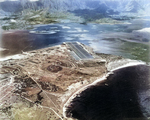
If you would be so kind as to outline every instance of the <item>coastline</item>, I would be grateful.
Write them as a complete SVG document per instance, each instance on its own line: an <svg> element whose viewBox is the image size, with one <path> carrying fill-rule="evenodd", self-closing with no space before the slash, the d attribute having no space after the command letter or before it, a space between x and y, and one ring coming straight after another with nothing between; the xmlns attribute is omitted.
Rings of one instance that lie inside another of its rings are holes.
<svg viewBox="0 0 150 120"><path fill-rule="evenodd" d="M5 109L10 107L10 109L3 113L5 117L9 114L6 113L10 112L12 114L8 117L21 117L21 115L17 114L18 110L22 111L26 110L24 108L28 109L28 114L31 114L32 109L37 105L35 114L38 119L38 112L40 111L39 106L46 112L42 113L43 117L42 119L46 119L44 114L48 112L50 110L51 114L50 116L56 120L59 119L68 120L71 118L63 118L63 108L65 104L71 97L74 94L79 90L93 83L97 80L100 79L108 73L109 73L108 69L111 65L111 63L114 65L113 68L117 68L121 66L125 65L129 62L134 62L134 60L125 59L119 56L103 54L97 54L92 51L88 46L82 45L95 59L89 60L80 60L78 61L73 58L70 53L70 48L64 44L52 47L36 50L35 50L18 55L15 56L15 58L11 57L0 62L1 62L1 103L1 109ZM127 61L122 64L117 64L117 61ZM26 116L29 120L35 117L34 115L32 116ZM25 104L28 106L20 107L19 108L20 104ZM5 94L8 96L3 96ZM24 113L19 113L22 114Z"/></svg>

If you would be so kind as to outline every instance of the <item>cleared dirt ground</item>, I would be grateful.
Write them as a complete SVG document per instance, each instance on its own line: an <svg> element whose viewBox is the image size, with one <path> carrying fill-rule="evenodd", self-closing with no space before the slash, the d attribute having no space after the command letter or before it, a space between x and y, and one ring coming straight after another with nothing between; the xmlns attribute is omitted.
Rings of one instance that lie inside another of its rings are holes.
<svg viewBox="0 0 150 120"><path fill-rule="evenodd" d="M70 49L67 45L63 44L58 46L41 49L29 52L25 52L17 56L21 57L18 59L14 59L10 57L9 59L1 61L1 66L0 64L1 69L0 73L1 77L0 86L1 91L0 98L0 115L2 120L4 119L23 120L58 120L63 119L63 120L67 119L63 117L63 109L64 105L70 97L72 95L78 90L83 87L91 83L100 78L107 73L107 64L112 61L123 59L122 57L110 55L102 54L96 54L88 47L83 45L90 53L95 58L88 60L81 60L77 61L70 55ZM68 118L68 120L72 118Z"/></svg>

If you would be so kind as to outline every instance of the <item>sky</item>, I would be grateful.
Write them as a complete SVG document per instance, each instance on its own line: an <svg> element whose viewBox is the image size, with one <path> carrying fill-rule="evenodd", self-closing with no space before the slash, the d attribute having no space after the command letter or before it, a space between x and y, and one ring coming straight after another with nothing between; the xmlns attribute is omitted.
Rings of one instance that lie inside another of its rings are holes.
<svg viewBox="0 0 150 120"><path fill-rule="evenodd" d="M8 0L4 0L0 0L0 2L7 1ZM17 0L9 0L8 1L19 1ZM31 1L39 1L37 0L28 0Z"/></svg>
<svg viewBox="0 0 150 120"><path fill-rule="evenodd" d="M0 2L7 1L8 0L4 0L0 0ZM9 0L8 1L20 1L18 0ZM31 1L39 1L37 0L28 0ZM112 1L117 1L115 0L109 0ZM108 0L104 0L106 1Z"/></svg>

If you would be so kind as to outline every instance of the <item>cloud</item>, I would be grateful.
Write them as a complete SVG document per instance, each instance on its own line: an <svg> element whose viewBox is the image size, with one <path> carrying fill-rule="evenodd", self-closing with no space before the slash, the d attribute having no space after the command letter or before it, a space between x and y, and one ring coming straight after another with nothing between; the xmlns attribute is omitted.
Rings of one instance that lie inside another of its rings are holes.
<svg viewBox="0 0 150 120"><path fill-rule="evenodd" d="M38 0L28 0L31 1L40 1Z"/></svg>
<svg viewBox="0 0 150 120"><path fill-rule="evenodd" d="M0 2L9 1L20 1L18 0L0 0ZM33 2L36 1L40 1L38 0L28 0Z"/></svg>
<svg viewBox="0 0 150 120"><path fill-rule="evenodd" d="M0 0L0 2L9 1L19 1L17 0Z"/></svg>

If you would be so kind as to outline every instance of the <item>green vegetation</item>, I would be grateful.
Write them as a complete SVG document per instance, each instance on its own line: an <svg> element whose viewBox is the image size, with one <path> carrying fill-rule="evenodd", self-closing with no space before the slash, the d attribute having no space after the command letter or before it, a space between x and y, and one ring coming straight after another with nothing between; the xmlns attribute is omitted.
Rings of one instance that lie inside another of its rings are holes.
<svg viewBox="0 0 150 120"><path fill-rule="evenodd" d="M11 108L11 106L3 108L0 108L0 112L1 111L7 115L10 116L12 115Z"/></svg>
<svg viewBox="0 0 150 120"><path fill-rule="evenodd" d="M144 44L131 42L126 42L124 45L124 50L131 54L133 56L129 58L132 58L130 59L141 60L146 62L150 62L150 56L149 58L150 53L149 55L150 49L148 44Z"/></svg>
<svg viewBox="0 0 150 120"><path fill-rule="evenodd" d="M81 18L76 16L72 13L66 12L58 12L58 11L53 13L49 13L46 9L35 10L29 9L27 9L23 11L22 14L18 15L14 17L15 16L10 16L10 18L7 18L9 17L3 19L2 22L4 22L1 26L3 27L1 28L5 30L16 29L27 29L32 28L32 25L41 24L60 23L59 22L66 20L70 20L72 22L80 22L81 20ZM11 19L15 20L15 22L12 22Z"/></svg>
<svg viewBox="0 0 150 120"><path fill-rule="evenodd" d="M104 23L111 24L119 24L123 23L123 22L116 20L115 20L111 18L101 18L103 19L98 19L94 21L92 21L92 22L100 24L104 24L102 23L106 24Z"/></svg>
<svg viewBox="0 0 150 120"><path fill-rule="evenodd" d="M53 23L57 21L49 15L51 14L49 14L44 10L36 10L38 11L31 10L27 9L29 10L24 11L22 15L22 19L26 21L28 24L33 24L31 25L38 24L44 24Z"/></svg>
<svg viewBox="0 0 150 120"><path fill-rule="evenodd" d="M57 120L59 119L58 116L56 116L54 112L48 107L44 108L46 107L40 106L34 105L34 104L29 102L25 100L24 100L21 102L13 103L11 106L0 108L0 112L5 114L3 114L4 119L7 118L5 119L18 120Z"/></svg>
<svg viewBox="0 0 150 120"><path fill-rule="evenodd" d="M15 23L11 23L8 25L6 25L2 26L2 29L4 30L17 29L21 29L19 30L30 27L28 26L29 25L25 23L25 21L18 21ZM30 28L32 28L31 25Z"/></svg>

